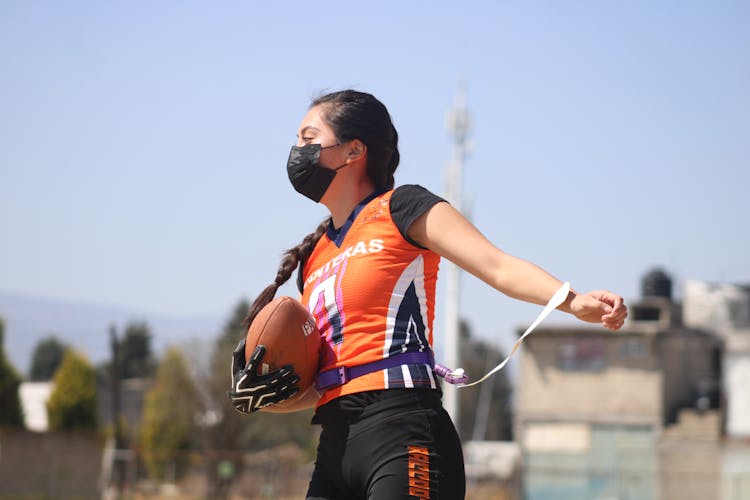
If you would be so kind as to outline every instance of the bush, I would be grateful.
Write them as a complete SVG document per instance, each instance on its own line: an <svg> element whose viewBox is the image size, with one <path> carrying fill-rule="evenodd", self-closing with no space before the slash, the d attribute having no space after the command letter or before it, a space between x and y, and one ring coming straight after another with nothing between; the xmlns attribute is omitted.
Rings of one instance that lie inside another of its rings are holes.
<svg viewBox="0 0 750 500"><path fill-rule="evenodd" d="M95 371L84 356L68 348L64 355L62 363L53 378L54 388L47 405L49 426L50 430L92 430L97 428Z"/></svg>
<svg viewBox="0 0 750 500"><path fill-rule="evenodd" d="M183 357L177 349L170 348L159 366L154 384L146 395L141 433L141 444L146 465L151 477L155 479L164 479L169 462L175 462L179 472L184 464L175 458L187 456L183 452L192 448L195 431L194 417L198 409L197 393Z"/></svg>
<svg viewBox="0 0 750 500"><path fill-rule="evenodd" d="M21 378L6 357L4 350L4 322L0 317L0 426L17 427L23 428L24 424L23 413L18 390L21 382Z"/></svg>

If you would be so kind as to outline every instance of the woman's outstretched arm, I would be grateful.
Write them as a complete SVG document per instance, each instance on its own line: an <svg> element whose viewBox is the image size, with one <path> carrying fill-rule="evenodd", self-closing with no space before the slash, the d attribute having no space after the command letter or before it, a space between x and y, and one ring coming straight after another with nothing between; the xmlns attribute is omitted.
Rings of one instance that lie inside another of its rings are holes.
<svg viewBox="0 0 750 500"><path fill-rule="evenodd" d="M438 203L413 222L408 231L409 236L418 243L444 257L506 295L519 300L544 305L563 283L535 264L513 256L502 251L485 238L474 225L448 203ZM572 291L559 309L572 314L582 321L598 323L611 330L617 330L622 326L627 315L627 308L619 295L605 290L598 290L582 294Z"/></svg>

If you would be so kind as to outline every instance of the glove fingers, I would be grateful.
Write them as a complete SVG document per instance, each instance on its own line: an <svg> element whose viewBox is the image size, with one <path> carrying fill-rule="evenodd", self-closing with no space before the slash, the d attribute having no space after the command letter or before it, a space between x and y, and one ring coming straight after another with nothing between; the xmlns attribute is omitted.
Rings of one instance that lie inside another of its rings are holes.
<svg viewBox="0 0 750 500"><path fill-rule="evenodd" d="M280 391L275 395L270 396L263 399L256 408L257 409L264 408L268 406L282 402L290 398L298 392L299 392L299 388L295 387L289 387Z"/></svg>
<svg viewBox="0 0 750 500"><path fill-rule="evenodd" d="M246 338L242 337L244 338L241 338L234 350L233 353L241 352L244 354L246 342Z"/></svg>
<svg viewBox="0 0 750 500"><path fill-rule="evenodd" d="M232 376L233 378L240 372L245 368L245 339L243 338L239 343L233 352L232 363Z"/></svg>
<svg viewBox="0 0 750 500"><path fill-rule="evenodd" d="M253 383L258 384L276 385L282 383L297 383L300 379L294 370L292 366L286 366L282 368L264 375L258 375L253 378Z"/></svg>
<svg viewBox="0 0 750 500"><path fill-rule="evenodd" d="M291 378L295 377L299 378L294 370L293 366L287 365L274 372L277 378L281 380L287 380Z"/></svg>
<svg viewBox="0 0 750 500"><path fill-rule="evenodd" d="M257 368L263 357L265 355L266 349L264 345L258 345L254 350L247 364L246 369L247 373L248 371L253 377L257 371Z"/></svg>
<svg viewBox="0 0 750 500"><path fill-rule="evenodd" d="M295 385L290 385L282 388L278 391L279 397L281 398L280 401L287 399L300 391L299 387Z"/></svg>

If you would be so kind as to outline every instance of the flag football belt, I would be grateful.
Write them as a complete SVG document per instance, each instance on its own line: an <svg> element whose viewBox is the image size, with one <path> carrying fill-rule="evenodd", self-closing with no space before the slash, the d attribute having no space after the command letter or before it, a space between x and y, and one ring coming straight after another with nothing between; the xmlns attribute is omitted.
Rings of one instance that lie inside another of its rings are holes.
<svg viewBox="0 0 750 500"><path fill-rule="evenodd" d="M468 384L468 375L460 368L453 370L443 365L435 363L432 351L402 353L377 361L353 367L342 367L321 372L315 377L315 387L320 392L346 384L350 380L366 374L402 365L416 365L427 364L432 368L435 374L443 378L447 383L454 384L460 387L469 387L481 383L504 367L517 350L522 342L549 314L566 300L570 291L570 283L565 281L554 294L540 314L515 343L511 351L504 360L493 369L478 380Z"/></svg>
<svg viewBox="0 0 750 500"><path fill-rule="evenodd" d="M361 365L350 367L341 367L328 370L318 373L315 378L315 387L320 393L345 384L350 380L375 372L404 365L422 365L426 364L435 369L435 373L439 375L451 384L464 383L469 379L465 377L453 377L451 371L441 365L436 365L434 361L433 352L410 352L402 353L383 359Z"/></svg>

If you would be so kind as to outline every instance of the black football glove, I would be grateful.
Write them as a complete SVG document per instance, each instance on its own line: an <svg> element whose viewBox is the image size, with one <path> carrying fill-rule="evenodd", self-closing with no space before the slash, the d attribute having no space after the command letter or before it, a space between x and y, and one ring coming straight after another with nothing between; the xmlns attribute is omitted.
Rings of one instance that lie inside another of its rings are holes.
<svg viewBox="0 0 750 500"><path fill-rule="evenodd" d="M245 339L242 339L234 351L232 361L232 385L228 394L235 408L240 412L249 414L268 406L284 401L298 392L299 388L295 385L300 380L290 365L266 374L258 375L258 368L266 351L265 346L261 345L256 347L249 361L245 367Z"/></svg>

